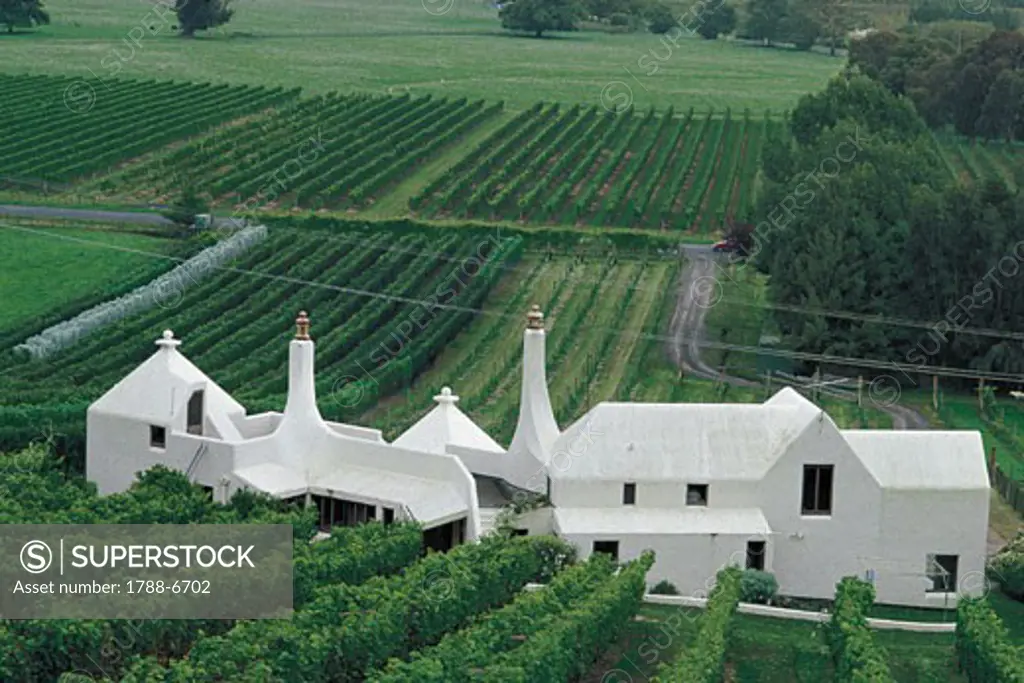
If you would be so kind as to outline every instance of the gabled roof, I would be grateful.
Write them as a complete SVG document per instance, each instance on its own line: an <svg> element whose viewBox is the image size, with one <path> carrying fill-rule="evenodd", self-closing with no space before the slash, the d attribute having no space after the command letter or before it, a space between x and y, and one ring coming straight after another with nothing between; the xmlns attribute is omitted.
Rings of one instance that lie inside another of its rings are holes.
<svg viewBox="0 0 1024 683"><path fill-rule="evenodd" d="M990 486L983 443L979 431L895 431L843 430L841 433L853 451L881 486L886 489L970 490L983 489L988 490Z"/></svg>
<svg viewBox="0 0 1024 683"><path fill-rule="evenodd" d="M91 405L89 409L104 413L154 422L158 424L168 423L175 413L184 409L190 397L190 392L199 386L204 388L204 409L207 414L226 414L244 413L245 409L176 349L178 343L169 332L165 332L164 338L156 342L161 348Z"/></svg>
<svg viewBox="0 0 1024 683"><path fill-rule="evenodd" d="M821 411L790 388L784 390L764 404L678 404L600 403L556 439L548 469L551 477L638 481L651 480L708 481L715 480L757 480L763 477L788 446Z"/></svg>
<svg viewBox="0 0 1024 683"><path fill-rule="evenodd" d="M440 454L444 454L449 444L502 454L506 451L454 404L459 400L446 386L435 399L438 405L395 440L392 445L404 448Z"/></svg>

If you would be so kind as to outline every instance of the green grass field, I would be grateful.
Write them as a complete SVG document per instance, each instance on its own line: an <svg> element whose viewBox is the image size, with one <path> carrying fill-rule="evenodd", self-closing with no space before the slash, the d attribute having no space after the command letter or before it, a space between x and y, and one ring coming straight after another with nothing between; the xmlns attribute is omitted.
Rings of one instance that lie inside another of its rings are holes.
<svg viewBox="0 0 1024 683"><path fill-rule="evenodd" d="M126 272L153 262L154 257L127 251L138 250L153 253L167 253L171 243L157 237L104 229L22 227L8 221L0 221L0 295L0 329L12 326L20 320L44 314L88 293L121 283Z"/></svg>
<svg viewBox="0 0 1024 683"><path fill-rule="evenodd" d="M526 108L539 100L591 104L604 100L616 107L631 93L637 107L704 107L782 111L793 106L800 95L820 89L842 66L843 60L816 54L754 48L731 42L682 39L674 46L649 33L617 34L587 31L538 40L507 36L500 28L496 10L483 0L268 0L236 3L236 16L229 24L191 42L174 36L172 16L164 23L147 5L133 0L50 0L46 5L53 23L36 31L0 37L0 68L7 73L67 74L88 79L102 96L103 84L95 79L122 78L153 78L304 87L305 92L405 92L506 101L510 108Z"/></svg>
<svg viewBox="0 0 1024 683"><path fill-rule="evenodd" d="M833 667L822 627L815 623L736 614L727 652L727 680L737 683L824 683L833 679ZM631 624L628 632L584 680L588 683L650 680L661 663L674 661L683 654L696 635L702 610L647 604L641 608L638 619ZM967 679L956 672L952 634L934 634L892 631L873 631L875 641L886 650L888 663L896 681L900 683L964 683ZM1009 601L1000 594L991 599L1016 640L1020 642L1020 609L1005 606Z"/></svg>

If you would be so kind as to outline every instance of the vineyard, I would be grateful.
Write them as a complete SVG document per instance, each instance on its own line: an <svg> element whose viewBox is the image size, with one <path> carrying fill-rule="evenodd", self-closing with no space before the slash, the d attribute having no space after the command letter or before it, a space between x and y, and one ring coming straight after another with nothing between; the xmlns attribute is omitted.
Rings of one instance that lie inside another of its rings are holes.
<svg viewBox="0 0 1024 683"><path fill-rule="evenodd" d="M129 491L101 498L80 480L66 479L56 459L38 449L0 458L0 499L5 519L13 523L291 524L295 533L293 578L295 613L290 620L241 621L195 620L37 620L0 622L0 678L7 683L38 683L87 681L130 682L241 680L291 682L386 680L458 680L433 677L441 657L461 675L468 675L468 662L488 673L486 680L501 682L510 671L519 671L521 681L551 681L537 668L543 663L565 673L557 681L589 668L597 655L615 640L638 609L653 556L645 555L614 575L612 562L604 555L576 564L573 549L552 537L516 538L490 536L481 543L460 546L446 555L431 553L421 558L421 534L418 526L369 524L335 529L328 540L310 544L316 528L313 514L243 491L225 505L214 504L181 474L159 469L148 472ZM523 591L527 583L547 583L539 592ZM513 636L530 631L529 644ZM457 647L462 661L447 656Z"/></svg>
<svg viewBox="0 0 1024 683"><path fill-rule="evenodd" d="M938 143L941 155L953 176L967 182L982 182L992 180L1007 184L1012 189L1017 189L1017 173L1020 168L1023 148L1016 144L987 141L969 141L965 139L949 137L939 139Z"/></svg>
<svg viewBox="0 0 1024 683"><path fill-rule="evenodd" d="M502 104L429 98L330 95L298 101L268 113L246 119L166 153L142 160L93 184L98 190L132 196L136 200L162 200L189 181L222 204L235 205L257 196L266 207L352 209L364 208L435 155L502 110Z"/></svg>
<svg viewBox="0 0 1024 683"><path fill-rule="evenodd" d="M113 165L157 149L177 140L199 134L233 119L273 107L295 98L299 90L293 89L149 81L113 81L100 85L99 91L86 81L55 77L0 76L0 90L4 96L0 111L0 186L50 182L62 183L107 170Z"/></svg>
<svg viewBox="0 0 1024 683"><path fill-rule="evenodd" d="M44 361L30 361L13 347L55 322L51 314L0 332L0 449L7 449L53 433L67 436L71 448L82 439L85 407L153 353L153 343L165 328L174 330L184 339L184 353L253 411L283 407L287 384L286 361L295 312L306 308L313 317L318 345L317 386L325 418L340 419L352 416L350 393L357 390L360 400L371 401L405 386L463 327L522 248L518 238L495 241L490 234L455 231L432 234L421 231L398 236L387 231L334 233L277 229L228 267L199 283L187 283L166 292L164 303L94 332L70 348ZM123 285L92 294L93 302L124 294ZM372 376L367 385L355 386L355 378ZM63 319L79 311L63 309Z"/></svg>
<svg viewBox="0 0 1024 683"><path fill-rule="evenodd" d="M541 103L517 116L413 198L409 207L418 215L439 218L451 217L582 225L644 227L708 233L722 227L729 219L746 220L750 216L761 149L769 127L777 124L766 116L701 113L691 110L677 117L671 108L659 115L653 110L613 115L597 107L563 107Z"/></svg>

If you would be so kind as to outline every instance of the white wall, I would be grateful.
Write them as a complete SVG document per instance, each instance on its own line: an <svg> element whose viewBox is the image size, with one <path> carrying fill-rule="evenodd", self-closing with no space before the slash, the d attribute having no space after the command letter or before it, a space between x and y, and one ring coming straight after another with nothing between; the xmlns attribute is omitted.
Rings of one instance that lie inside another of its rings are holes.
<svg viewBox="0 0 1024 683"><path fill-rule="evenodd" d="M221 476L230 470L233 463L232 448L226 444L179 432L166 431L166 449L158 449L150 446L150 423L113 416L89 410L87 422L86 478L96 483L100 495L126 491L136 479L137 474L159 464L184 472L189 467L198 448L205 440L208 447L193 476L197 483L214 486Z"/></svg>
<svg viewBox="0 0 1024 683"><path fill-rule="evenodd" d="M881 503L881 494L878 484L842 438L832 421L827 416L822 420L814 420L775 464L761 483L757 502L772 530L773 566L782 594L832 600L836 583L845 575L863 575L877 555L881 525L878 511ZM801 516L803 469L804 464L834 464L831 517Z"/></svg>
<svg viewBox="0 0 1024 683"><path fill-rule="evenodd" d="M594 541L619 541L619 561L635 560L647 549L655 551L656 561L646 578L650 587L664 579L672 582L682 595L705 597L714 585L715 577L720 569L731 564L739 564L742 568L745 564L747 536L731 535L644 535L558 534L578 548L580 558L585 559L591 555ZM769 556L766 563L766 569L771 569Z"/></svg>
<svg viewBox="0 0 1024 683"><path fill-rule="evenodd" d="M880 510L883 534L879 547L880 557L885 560L878 563L876 589L878 602L893 602L933 607L954 606L957 600L943 594L926 593L926 559L929 554L959 555L957 590L969 595L980 595L985 588L984 572L987 544L989 494L988 490L966 491L913 491L895 490L883 492Z"/></svg>

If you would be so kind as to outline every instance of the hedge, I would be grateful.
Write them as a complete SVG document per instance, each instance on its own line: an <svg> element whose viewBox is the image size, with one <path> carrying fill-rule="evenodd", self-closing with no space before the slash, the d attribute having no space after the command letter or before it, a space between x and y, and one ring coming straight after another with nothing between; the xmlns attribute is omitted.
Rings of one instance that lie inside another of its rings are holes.
<svg viewBox="0 0 1024 683"><path fill-rule="evenodd" d="M959 667L971 683L1024 683L1024 648L1014 646L1010 641L1008 631L985 598L964 598L960 599L957 611L957 622L955 644Z"/></svg>
<svg viewBox="0 0 1024 683"><path fill-rule="evenodd" d="M661 666L656 680L661 683L720 683L724 676L726 652L730 622L739 604L742 572L738 567L732 566L718 571L716 583L708 599L705 613L701 617L697 638L678 661Z"/></svg>
<svg viewBox="0 0 1024 683"><path fill-rule="evenodd" d="M829 645L836 668L835 679L836 683L888 683L894 681L887 664L885 651L875 644L866 620L866 616L875 598L874 585L854 577L845 577L837 585L836 591L835 610L829 623L827 632Z"/></svg>

